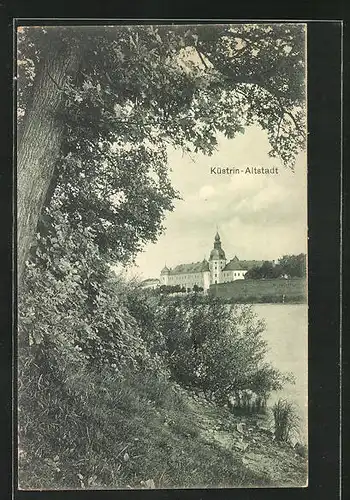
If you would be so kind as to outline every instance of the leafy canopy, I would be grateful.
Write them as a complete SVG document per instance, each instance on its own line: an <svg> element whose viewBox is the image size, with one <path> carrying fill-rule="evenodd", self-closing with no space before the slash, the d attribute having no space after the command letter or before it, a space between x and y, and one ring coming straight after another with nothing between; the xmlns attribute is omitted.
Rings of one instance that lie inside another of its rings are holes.
<svg viewBox="0 0 350 500"><path fill-rule="evenodd" d="M231 138L244 131L244 127L256 123L266 130L271 144L271 156L279 155L286 165L293 166L295 155L304 144L304 29L302 25L289 24L255 25L241 25L121 26L21 28L18 38L18 90L19 122L23 122L43 59L52 57L63 47L79 47L80 61L77 75L68 79L63 88L56 87L62 95L62 105L57 118L64 122L65 132L53 186L52 201L73 227L80 223L93 232L95 242L109 261L127 262L149 241L155 241L161 231L165 212L173 209L173 200L179 196L170 184L167 163L167 149L170 145L186 152L199 151L210 155L217 146L216 134L220 132Z"/></svg>

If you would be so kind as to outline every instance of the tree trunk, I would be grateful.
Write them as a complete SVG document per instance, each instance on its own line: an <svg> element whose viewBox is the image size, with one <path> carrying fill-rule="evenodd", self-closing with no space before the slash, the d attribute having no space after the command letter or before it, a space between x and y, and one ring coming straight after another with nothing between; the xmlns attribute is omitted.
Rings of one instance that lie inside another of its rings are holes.
<svg viewBox="0 0 350 500"><path fill-rule="evenodd" d="M20 283L30 247L34 237L38 221L54 171L55 164L60 150L64 125L61 120L57 118L57 111L63 103L64 95L62 88L67 79L67 75L73 75L77 70L79 58L79 50L76 43L66 44L54 49L54 45L48 48L36 75L31 106L27 112L23 129L17 148L17 259L18 283Z"/></svg>

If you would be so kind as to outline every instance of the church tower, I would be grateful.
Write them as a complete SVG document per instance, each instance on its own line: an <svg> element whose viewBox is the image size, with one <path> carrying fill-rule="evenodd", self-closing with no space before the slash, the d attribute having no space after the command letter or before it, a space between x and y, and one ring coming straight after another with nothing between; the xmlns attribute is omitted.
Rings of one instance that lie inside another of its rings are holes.
<svg viewBox="0 0 350 500"><path fill-rule="evenodd" d="M220 237L218 231L215 236L214 243L214 247L210 253L209 264L211 279L211 284L222 283L222 271L226 264L226 258L225 253L221 246L221 242Z"/></svg>
<svg viewBox="0 0 350 500"><path fill-rule="evenodd" d="M169 283L169 276L170 272L169 268L165 265L163 269L161 271L161 285L168 285Z"/></svg>

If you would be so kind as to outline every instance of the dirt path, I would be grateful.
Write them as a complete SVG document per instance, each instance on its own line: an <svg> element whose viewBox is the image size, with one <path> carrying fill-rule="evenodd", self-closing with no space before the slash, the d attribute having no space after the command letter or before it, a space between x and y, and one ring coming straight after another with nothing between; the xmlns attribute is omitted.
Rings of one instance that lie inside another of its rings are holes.
<svg viewBox="0 0 350 500"><path fill-rule="evenodd" d="M235 416L225 409L220 410L197 397L190 399L189 403L202 435L208 441L214 441L224 448L229 450L242 460L243 464L252 471L265 476L270 484L278 486L292 486L297 487L306 486L307 480L307 460L299 455L288 444L280 444L274 441L273 434L269 429L265 417L241 417Z"/></svg>

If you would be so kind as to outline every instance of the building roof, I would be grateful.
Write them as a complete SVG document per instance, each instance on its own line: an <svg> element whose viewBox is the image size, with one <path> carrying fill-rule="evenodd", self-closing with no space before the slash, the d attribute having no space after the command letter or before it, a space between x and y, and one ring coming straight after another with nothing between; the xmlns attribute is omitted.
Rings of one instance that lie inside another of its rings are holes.
<svg viewBox="0 0 350 500"><path fill-rule="evenodd" d="M249 270L250 269L254 267L260 267L263 263L263 261L253 260L241 260L240 263L243 269Z"/></svg>
<svg viewBox="0 0 350 500"><path fill-rule="evenodd" d="M180 274L197 273L202 272L209 271L209 265L208 261L204 260L201 262L199 262L187 264L182 264L178 265L173 269L169 270L171 275L176 274Z"/></svg>
<svg viewBox="0 0 350 500"><path fill-rule="evenodd" d="M209 271L209 263L205 258L202 262L198 262L187 264L180 264L173 268L169 268L165 265L161 272L161 275L171 275L184 274L197 273ZM239 260L237 256L227 262L222 271L248 270L253 267L262 265L263 261L251 260ZM209 260L226 260L225 253L221 246L221 241L219 233L217 231L214 238L214 245L211 251Z"/></svg>
<svg viewBox="0 0 350 500"><path fill-rule="evenodd" d="M227 263L225 267L224 266L223 271L234 270L244 270L244 268L239 261L240 260L236 257L235 257Z"/></svg>

